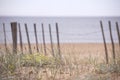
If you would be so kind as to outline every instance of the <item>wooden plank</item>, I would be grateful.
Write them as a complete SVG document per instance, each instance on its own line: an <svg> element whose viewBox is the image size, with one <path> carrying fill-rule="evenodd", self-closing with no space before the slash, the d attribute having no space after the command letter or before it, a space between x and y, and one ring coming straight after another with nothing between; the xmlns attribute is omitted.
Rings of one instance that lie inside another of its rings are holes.
<svg viewBox="0 0 120 80"><path fill-rule="evenodd" d="M12 22L11 25L12 36L13 46L13 53L17 53L17 22Z"/></svg>
<svg viewBox="0 0 120 80"><path fill-rule="evenodd" d="M102 33L104 44L105 52L106 60L107 65L108 63L108 54L106 42L104 33L102 21L100 21L100 24Z"/></svg>
<svg viewBox="0 0 120 80"><path fill-rule="evenodd" d="M34 24L34 30L36 43L36 48L37 52L39 52L38 43L37 33L36 28L36 24Z"/></svg>
<svg viewBox="0 0 120 80"><path fill-rule="evenodd" d="M25 24L25 28L27 37L29 49L29 53L32 54L31 43L30 42L29 35L28 31L27 24Z"/></svg>
<svg viewBox="0 0 120 80"><path fill-rule="evenodd" d="M21 53L23 53L23 46L22 37L21 30L20 23L18 24L19 28L19 33L20 41L20 45Z"/></svg>
<svg viewBox="0 0 120 80"><path fill-rule="evenodd" d="M61 60L61 54L60 47L59 34L58 23L56 23L56 28L57 40L57 44L58 50L58 54Z"/></svg>
<svg viewBox="0 0 120 80"><path fill-rule="evenodd" d="M42 32L43 42L44 50L44 54L47 55L46 48L45 36L44 31L44 27L42 22Z"/></svg>
<svg viewBox="0 0 120 80"><path fill-rule="evenodd" d="M109 27L110 36L112 45L112 50L114 63L115 63L115 57L116 59L115 52L115 48L113 39L111 27L111 23L112 22L108 21Z"/></svg>
<svg viewBox="0 0 120 80"><path fill-rule="evenodd" d="M120 46L120 32L118 22L116 22L116 27L118 38L119 44L119 48Z"/></svg>
<svg viewBox="0 0 120 80"><path fill-rule="evenodd" d="M49 23L49 31L51 44L51 48L53 57L56 56L54 54L53 43L51 30L51 25Z"/></svg>
<svg viewBox="0 0 120 80"><path fill-rule="evenodd" d="M3 23L3 27L4 35L4 42L6 53L8 49L7 48L7 44L6 35L5 24L6 23Z"/></svg>

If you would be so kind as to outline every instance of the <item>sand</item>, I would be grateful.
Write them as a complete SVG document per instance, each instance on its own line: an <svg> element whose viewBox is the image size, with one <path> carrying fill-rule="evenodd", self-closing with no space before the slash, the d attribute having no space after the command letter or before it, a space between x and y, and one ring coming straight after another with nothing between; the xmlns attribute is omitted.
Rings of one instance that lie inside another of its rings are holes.
<svg viewBox="0 0 120 80"><path fill-rule="evenodd" d="M69 55L67 54L76 55L86 56L90 56L93 55L91 56L105 57L105 53L104 44L102 43L61 43L60 46L60 50L62 55ZM51 46L50 44L46 44L46 50L48 55L50 55L52 53ZM108 43L107 46L108 53L111 58L112 52L112 47L110 43ZM23 52L25 53L29 53L29 49L27 44L24 44L23 47ZM44 53L44 48L43 44L39 44L39 53L45 54ZM115 49L116 55L118 55L120 51L119 45L116 43L115 45ZM32 52L33 53L37 53L36 45L35 44L31 44ZM57 44L52 45L54 46L54 53L57 53L58 49L57 48ZM4 44L0 44L0 48L1 50L5 50ZM10 44L6 46L8 47L8 48L11 52L12 50L12 45ZM21 52L20 45L18 45L18 53Z"/></svg>

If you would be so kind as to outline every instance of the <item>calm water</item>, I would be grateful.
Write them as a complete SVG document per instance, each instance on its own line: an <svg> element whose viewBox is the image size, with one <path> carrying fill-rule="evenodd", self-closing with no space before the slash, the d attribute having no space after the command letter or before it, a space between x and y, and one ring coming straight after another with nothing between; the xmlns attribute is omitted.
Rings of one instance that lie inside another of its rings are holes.
<svg viewBox="0 0 120 80"><path fill-rule="evenodd" d="M70 42L74 43L81 42L81 43L86 42L98 43L103 42L101 30L99 21L102 20L103 22L105 33L105 35L107 42L110 42L110 38L108 25L108 21L110 20L112 24L112 29L113 37L115 42L118 42L117 34L115 24L116 20L120 26L120 17L0 17L0 43L2 43L4 42L3 25L1 24L5 23L6 29L7 38L7 42L11 43L12 42L11 31L10 23L13 22L17 22L21 24L22 34L22 38L24 43L28 42L27 41L25 30L24 23L27 23L28 25L28 27L30 38L31 43L33 43L35 42L34 31L33 25L35 22L37 26L37 30L38 40L40 44L42 42L42 38L41 23L45 24L44 25L45 31L45 38L47 43L51 42L50 41L49 32L48 24L51 24L52 30L53 43L54 42L56 42L56 33L55 24L57 21L59 28L60 42L67 43L65 42ZM19 37L18 38L18 43L19 41ZM17 34L19 35L19 33Z"/></svg>

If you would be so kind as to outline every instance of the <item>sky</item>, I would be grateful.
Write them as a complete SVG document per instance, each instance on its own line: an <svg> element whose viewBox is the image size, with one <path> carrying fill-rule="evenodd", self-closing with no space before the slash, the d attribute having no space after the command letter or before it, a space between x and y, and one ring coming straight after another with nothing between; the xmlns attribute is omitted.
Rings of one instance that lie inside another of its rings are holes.
<svg viewBox="0 0 120 80"><path fill-rule="evenodd" d="M57 17L62 16L120 16L120 0L0 0L0 16L59 16Z"/></svg>

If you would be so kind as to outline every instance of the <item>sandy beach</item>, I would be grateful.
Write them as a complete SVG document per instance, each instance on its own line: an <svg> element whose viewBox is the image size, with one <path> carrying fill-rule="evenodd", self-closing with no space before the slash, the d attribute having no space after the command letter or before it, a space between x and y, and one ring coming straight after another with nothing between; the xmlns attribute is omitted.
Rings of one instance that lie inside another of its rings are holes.
<svg viewBox="0 0 120 80"><path fill-rule="evenodd" d="M77 54L84 56L82 55L87 55L90 56L88 55L96 56L100 56L98 57L106 55L105 54L104 44L102 43L61 43L60 46L60 50L62 55L69 55L67 54L79 55ZM111 56L112 52L112 46L109 42L107 45L107 48L109 56ZM50 44L46 44L46 50L48 55L52 53L51 46ZM23 52L25 53L29 53L29 49L27 44L24 44L23 47ZM39 44L38 46L39 50L39 53L43 53L44 55L44 49L43 44ZM32 53L36 53L37 52L36 45L37 44L31 44L32 52ZM116 56L118 54L119 50L119 46L116 42L115 47ZM57 50L57 44L53 44L54 52L58 51ZM2 50L5 50L5 48L4 44L1 44L0 47ZM10 44L8 45L7 46L10 51L12 50L12 45ZM18 43L18 52L21 52L20 46Z"/></svg>

